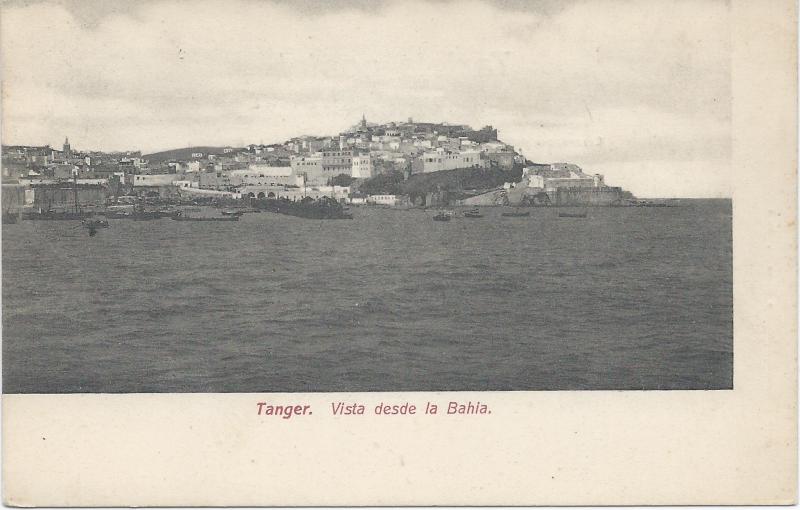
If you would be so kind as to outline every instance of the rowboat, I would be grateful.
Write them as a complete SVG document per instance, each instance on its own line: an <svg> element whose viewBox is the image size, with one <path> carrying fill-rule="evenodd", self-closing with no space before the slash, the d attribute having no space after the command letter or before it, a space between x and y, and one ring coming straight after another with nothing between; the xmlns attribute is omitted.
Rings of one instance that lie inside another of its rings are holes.
<svg viewBox="0 0 800 510"><path fill-rule="evenodd" d="M177 221L193 221L197 222L208 221L221 221L226 222L235 221L239 221L240 216L230 216L208 217L196 217L184 216L180 214L176 214L172 216L171 215L171 219Z"/></svg>

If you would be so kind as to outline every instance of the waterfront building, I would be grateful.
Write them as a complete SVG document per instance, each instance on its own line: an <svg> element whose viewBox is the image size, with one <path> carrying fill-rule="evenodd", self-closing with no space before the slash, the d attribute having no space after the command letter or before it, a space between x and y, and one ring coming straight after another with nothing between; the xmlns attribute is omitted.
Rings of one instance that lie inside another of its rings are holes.
<svg viewBox="0 0 800 510"><path fill-rule="evenodd" d="M306 198L310 198L316 200L324 197L331 198L337 201L342 201L346 200L350 192L350 187L332 186L302 186L298 187L268 186L246 186L239 189L241 196L247 198L264 199L262 198L275 199L285 199L293 201L298 201Z"/></svg>
<svg viewBox="0 0 800 510"><path fill-rule="evenodd" d="M325 175L322 164L323 158L321 154L314 154L310 156L294 156L290 159L290 163L292 171L295 175L303 176L306 184L313 185L322 185L326 184L329 177Z"/></svg>
<svg viewBox="0 0 800 510"><path fill-rule="evenodd" d="M53 179L20 179L19 183L24 191L24 205L36 209L72 209L75 205L75 197L77 193L78 203L84 205L105 203L108 195L108 181L104 179L77 179L77 181L60 181Z"/></svg>
<svg viewBox="0 0 800 510"><path fill-rule="evenodd" d="M366 200L367 203L377 205L395 206L398 202L397 196L392 194L382 194L380 195L369 195Z"/></svg>
<svg viewBox="0 0 800 510"><path fill-rule="evenodd" d="M260 199L267 198L277 198L286 197L286 193L287 188L285 186L277 185L245 185L237 188L238 193L243 197Z"/></svg>
<svg viewBox="0 0 800 510"><path fill-rule="evenodd" d="M443 150L426 152L412 161L412 173L426 173L464 168L482 168L486 166L487 160L483 159L481 151L473 150L455 152Z"/></svg>
<svg viewBox="0 0 800 510"><path fill-rule="evenodd" d="M173 182L177 181L175 174L156 174L152 175L133 175L133 187L150 187L173 186Z"/></svg>
<svg viewBox="0 0 800 510"><path fill-rule="evenodd" d="M284 186L288 185L297 186L301 186L305 183L302 175L295 175L291 167L276 167L265 165L252 164L247 169L228 171L229 181L232 186L241 186L245 185L256 186Z"/></svg>
<svg viewBox="0 0 800 510"><path fill-rule="evenodd" d="M598 174L590 175L585 173L578 165L563 163L555 163L548 165L536 165L523 168L522 182L527 184L528 188L540 188L544 190L554 190L560 188L600 188L605 186L603 175Z"/></svg>

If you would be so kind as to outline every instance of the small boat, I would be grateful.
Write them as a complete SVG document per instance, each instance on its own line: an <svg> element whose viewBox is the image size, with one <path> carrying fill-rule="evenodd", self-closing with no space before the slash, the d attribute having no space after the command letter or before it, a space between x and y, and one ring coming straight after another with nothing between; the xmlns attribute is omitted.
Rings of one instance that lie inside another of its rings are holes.
<svg viewBox="0 0 800 510"><path fill-rule="evenodd" d="M571 212L559 212L558 215L561 218L586 218L588 213L584 212L570 213Z"/></svg>
<svg viewBox="0 0 800 510"><path fill-rule="evenodd" d="M182 221L238 221L240 217L239 215L230 216L206 217L199 216L195 217L189 216L185 216L179 213L177 213L171 216L171 220Z"/></svg>
<svg viewBox="0 0 800 510"><path fill-rule="evenodd" d="M87 229L89 236L92 237L96 235L99 228L108 228L109 224L107 220L103 219L86 218L81 221L81 226Z"/></svg>
<svg viewBox="0 0 800 510"><path fill-rule="evenodd" d="M31 211L23 213L23 219L28 220L39 220L62 221L68 221L81 220L91 215L91 213L81 211L77 212L71 211L62 211L46 210L44 211Z"/></svg>
<svg viewBox="0 0 800 510"><path fill-rule="evenodd" d="M147 221L156 220L165 217L161 211L135 211L128 217L136 221Z"/></svg>
<svg viewBox="0 0 800 510"><path fill-rule="evenodd" d="M474 208L464 212L464 217L467 218L482 218L483 216L480 212L478 208Z"/></svg>
<svg viewBox="0 0 800 510"><path fill-rule="evenodd" d="M612 207L673 207L679 204L679 200L674 200L666 201L662 200L656 201L633 199L618 199L611 204Z"/></svg>
<svg viewBox="0 0 800 510"><path fill-rule="evenodd" d="M433 220L436 221L450 221L451 219L451 214L441 211L434 216L433 215Z"/></svg>
<svg viewBox="0 0 800 510"><path fill-rule="evenodd" d="M84 218L81 223L84 227L89 228L109 228L109 222L105 219Z"/></svg>
<svg viewBox="0 0 800 510"><path fill-rule="evenodd" d="M257 209L269 212L309 219L332 220L338 220L343 219L352 220L353 216L351 212L340 203L329 197L322 197L316 200L305 196L302 200L296 201L289 200L285 198L271 198L252 200L251 204Z"/></svg>
<svg viewBox="0 0 800 510"><path fill-rule="evenodd" d="M227 216L242 216L244 213L244 211L240 210L226 209L221 211L221 214Z"/></svg>
<svg viewBox="0 0 800 510"><path fill-rule="evenodd" d="M513 210L515 211L511 211L503 212L502 211L501 216L506 217L526 217L530 216L530 212L529 211L525 211Z"/></svg>
<svg viewBox="0 0 800 510"><path fill-rule="evenodd" d="M105 217L111 219L125 219L139 221L148 221L155 220L175 214L171 211L159 210L146 210L142 208L129 209L115 208L107 208L105 212Z"/></svg>

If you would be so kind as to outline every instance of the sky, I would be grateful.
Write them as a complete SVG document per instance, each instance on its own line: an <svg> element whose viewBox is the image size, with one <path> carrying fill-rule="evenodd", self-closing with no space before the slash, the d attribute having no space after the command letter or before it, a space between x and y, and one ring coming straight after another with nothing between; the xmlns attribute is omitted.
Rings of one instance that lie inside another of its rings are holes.
<svg viewBox="0 0 800 510"><path fill-rule="evenodd" d="M730 6L723 0L578 0L574 1L474 0L389 1L255 0L53 0L49 1L5 0L0 17L0 51L2 55L2 143L61 146L66 135L78 150L141 150L145 153L194 145L238 145L279 142L303 134L333 135L355 124L363 113L370 122L414 120L496 126L500 137L535 162L572 162L644 197L730 197L731 125Z"/></svg>

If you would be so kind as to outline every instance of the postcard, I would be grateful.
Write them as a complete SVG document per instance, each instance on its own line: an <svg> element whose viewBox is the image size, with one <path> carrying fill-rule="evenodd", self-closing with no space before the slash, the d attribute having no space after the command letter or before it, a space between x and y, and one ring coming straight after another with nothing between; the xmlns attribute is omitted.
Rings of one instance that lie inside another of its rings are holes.
<svg viewBox="0 0 800 510"><path fill-rule="evenodd" d="M412 0L407 2L287 0L8 0L1 4L2 104L2 501L11 506L249 506L791 504L797 499L797 9L794 2L727 0Z"/></svg>

